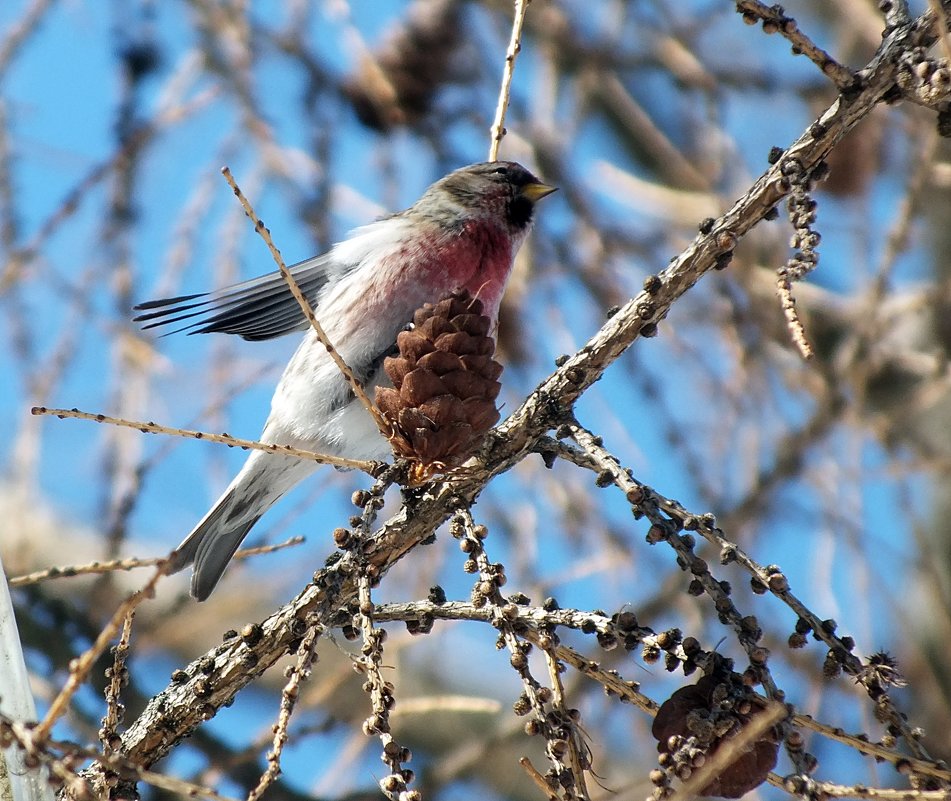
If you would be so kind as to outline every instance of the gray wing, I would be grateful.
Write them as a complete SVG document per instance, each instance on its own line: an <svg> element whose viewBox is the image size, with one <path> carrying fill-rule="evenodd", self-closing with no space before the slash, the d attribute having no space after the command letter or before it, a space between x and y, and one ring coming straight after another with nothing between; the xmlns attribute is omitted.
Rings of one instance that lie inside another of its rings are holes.
<svg viewBox="0 0 951 801"><path fill-rule="evenodd" d="M186 325L165 332L169 334L187 330L189 334L222 332L237 335L249 341L265 340L307 328L308 322L280 272L273 272L216 291L149 301L135 306L133 310L148 312L134 317L135 322L145 323L143 330L190 320ZM294 265L289 268L306 298L314 305L320 290L337 274L330 259L327 255L313 258Z"/></svg>

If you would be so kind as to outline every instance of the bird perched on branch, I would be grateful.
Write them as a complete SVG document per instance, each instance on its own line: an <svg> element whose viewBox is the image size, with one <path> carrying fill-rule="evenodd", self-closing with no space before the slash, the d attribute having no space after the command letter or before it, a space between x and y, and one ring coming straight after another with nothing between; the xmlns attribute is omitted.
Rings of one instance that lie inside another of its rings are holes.
<svg viewBox="0 0 951 801"><path fill-rule="evenodd" d="M327 253L289 268L334 347L366 388L389 383L381 364L419 307L463 289L478 300L495 328L501 299L516 254L529 231L536 202L555 190L513 161L471 164L436 181L411 208L356 230ZM357 460L382 460L390 454L390 447L312 329L280 272L275 272L213 292L152 301L137 306L144 329L184 322L177 331L236 334L247 340L264 340L307 329L302 342L288 364L274 394L261 441ZM254 450L234 480L173 554L172 571L194 564L190 593L199 600L207 599L249 530L271 505L318 466L315 462Z"/></svg>

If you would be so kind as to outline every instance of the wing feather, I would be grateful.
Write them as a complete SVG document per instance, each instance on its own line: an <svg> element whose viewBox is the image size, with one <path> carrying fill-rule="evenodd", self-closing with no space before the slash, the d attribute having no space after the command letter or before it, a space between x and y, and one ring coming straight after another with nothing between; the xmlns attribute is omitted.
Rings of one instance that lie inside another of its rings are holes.
<svg viewBox="0 0 951 801"><path fill-rule="evenodd" d="M235 334L247 340L265 340L306 328L308 322L280 272L273 272L213 292L187 295L144 302L134 307L135 311L147 312L134 317L134 322L147 323L142 326L144 330L190 320L187 324L166 332L166 334L186 331L190 334L207 333L224 333ZM314 305L321 290L336 273L329 256L320 256L299 263L289 268L306 298Z"/></svg>

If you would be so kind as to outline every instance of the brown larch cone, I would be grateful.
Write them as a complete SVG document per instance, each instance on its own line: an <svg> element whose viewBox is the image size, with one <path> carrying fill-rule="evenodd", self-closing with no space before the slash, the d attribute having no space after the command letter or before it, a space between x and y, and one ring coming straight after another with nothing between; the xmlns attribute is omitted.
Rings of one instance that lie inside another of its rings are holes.
<svg viewBox="0 0 951 801"><path fill-rule="evenodd" d="M428 303L415 312L412 330L402 331L396 339L400 355L384 359L384 369L394 386L376 388L376 404L393 429L391 441L395 452L414 462L411 479L418 482L437 472L459 465L471 455L485 434L501 418L494 402L502 388L498 380L503 368L493 357L496 344L490 334L491 320L482 314L482 303L464 291L446 297L434 305Z"/></svg>
<svg viewBox="0 0 951 801"><path fill-rule="evenodd" d="M428 113L439 88L453 78L452 61L457 52L460 38L461 4L456 0L415 0L405 21L392 31L374 56L366 55L357 70L345 83L344 90L351 99L358 117L368 126L384 133L397 125L415 124Z"/></svg>
<svg viewBox="0 0 951 801"><path fill-rule="evenodd" d="M761 700L744 686L740 675L724 669L700 678L696 684L680 688L660 706L652 726L652 734L658 741L658 751L674 756L674 763L689 761L691 748L710 756L734 733L762 712ZM699 791L699 795L738 798L763 783L777 762L779 741L775 728L769 730ZM682 747L687 750L677 755L671 754L671 747ZM694 744L683 743L683 739L691 737Z"/></svg>

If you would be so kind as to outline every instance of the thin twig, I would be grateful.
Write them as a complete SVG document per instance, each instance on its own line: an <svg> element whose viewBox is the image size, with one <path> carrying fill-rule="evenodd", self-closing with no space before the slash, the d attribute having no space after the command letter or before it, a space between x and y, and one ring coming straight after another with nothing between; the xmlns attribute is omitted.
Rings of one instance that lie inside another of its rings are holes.
<svg viewBox="0 0 951 801"><path fill-rule="evenodd" d="M95 575L155 566L163 560L162 556L152 558L135 558L119 559L102 562L96 561L81 565L61 567L54 566L44 570L9 578L8 583L10 587L25 586L55 579L68 578L84 575ZM302 536L294 536L280 543L241 549L232 558L238 560L269 553L302 544L306 539Z"/></svg>
<svg viewBox="0 0 951 801"><path fill-rule="evenodd" d="M54 566L47 569L13 577L9 581L9 586L14 587L26 586L60 578L70 578L83 575L96 575L119 571L128 571L139 568L155 566L161 562L161 557L153 558L134 558L110 560L104 562L96 561L82 565L60 567Z"/></svg>
<svg viewBox="0 0 951 801"><path fill-rule="evenodd" d="M383 644L386 633L374 625L370 570L362 569L357 579L359 608L359 620L363 642L363 657L357 664L367 677L365 686L371 698L372 714L364 721L363 728L365 734L378 736L382 746L381 759L391 771L379 781L381 791L393 801L401 798L406 791L406 774L402 765L404 750L394 738L390 729L389 711L395 706L394 686L383 678Z"/></svg>
<svg viewBox="0 0 951 801"><path fill-rule="evenodd" d="M605 625L612 625L608 618L587 611L562 609L550 610L539 607L525 607L506 604L505 615L517 613L518 617L512 622L519 632L518 636L530 642L540 649L550 648L557 659L571 666L581 675L600 684L608 695L629 702L652 716L656 714L660 705L637 691L638 683L624 679L614 670L608 670L590 657L562 644L552 646L553 636L538 629L536 625L561 625L564 620L576 628L581 628L583 619L590 615L591 622L597 621L598 631ZM489 606L478 607L472 603L420 601L402 604L386 604L375 607L374 615L378 619L416 621L428 618L477 621L491 624L496 628L496 608ZM519 762L542 790L546 798L555 800L561 797L556 778L551 784L527 759ZM526 730L534 725L530 719L526 724ZM547 688L540 688L542 693L548 693ZM520 706L525 702L520 699L516 704Z"/></svg>
<svg viewBox="0 0 951 801"><path fill-rule="evenodd" d="M307 541L304 536L297 535L289 538L283 542L252 547L239 550L232 559L242 560L254 556L273 553L283 549L299 545Z"/></svg>
<svg viewBox="0 0 951 801"><path fill-rule="evenodd" d="M744 19L752 24L758 19L762 20L764 30L768 33L778 32L791 43L795 54L804 54L820 68L823 73L833 81L839 90L846 90L855 84L855 75L846 67L840 64L827 52L817 45L799 29L795 19L786 15L780 5L768 6L758 0L736 0L737 11L743 14Z"/></svg>
<svg viewBox="0 0 951 801"><path fill-rule="evenodd" d="M105 650L122 625L127 616L145 600L154 597L156 583L165 575L168 560L163 560L151 578L141 590L133 593L120 604L110 620L100 633L92 645L79 657L71 660L67 682L52 702L46 715L33 731L36 742L41 743L47 738L53 725L65 713L71 699L86 679L95 662Z"/></svg>
<svg viewBox="0 0 951 801"><path fill-rule="evenodd" d="M367 561L364 548L371 539L371 528L383 503L385 490L398 478L402 468L398 463L385 471L369 490L360 490L353 494L353 503L363 509L355 523L353 533L340 528L335 534L335 543L348 555L356 555L359 562L356 579L358 610L353 620L353 627L359 626L363 641L362 657L354 661L354 668L366 676L364 689L370 696L372 712L363 722L363 731L366 736L377 735L382 745L381 759L388 768L390 773L379 780L379 787L386 797L396 801L420 796L418 791L406 789L414 773L403 765L411 760L411 752L399 744L391 733L390 713L395 705L394 685L383 678L383 646L387 633L375 625L374 608L371 591L380 577L377 566Z"/></svg>
<svg viewBox="0 0 951 801"><path fill-rule="evenodd" d="M572 772L578 784L578 797L584 799L589 797L585 781L585 771L591 767L580 730L566 702L564 686L561 677L562 666L554 649L548 641L552 639L544 636L546 647L542 648L545 658L552 690L552 706L559 714L567 731L568 756Z"/></svg>
<svg viewBox="0 0 951 801"><path fill-rule="evenodd" d="M32 415L55 416L61 419L79 419L123 427L137 429L143 433L159 434L210 441L245 450L249 449L284 455L336 466L361 470L372 474L376 463L326 455L300 449L290 446L244 439L233 437L225 433L219 434L164 426L153 422L135 421L71 409L50 408L40 406L31 408Z"/></svg>
<svg viewBox="0 0 951 801"><path fill-rule="evenodd" d="M947 801L949 795L946 789L931 790L900 788L885 788L869 787L865 785L840 785L829 782L812 782L810 788L816 790L814 795L810 793L811 797L835 798L875 799L877 801L931 801Z"/></svg>
<svg viewBox="0 0 951 801"><path fill-rule="evenodd" d="M515 0L512 30L508 47L495 117L490 131L491 139L488 161L497 161L500 144L506 132L504 125L506 114L510 100L512 83L516 58L521 48L521 36L528 5L532 0Z"/></svg>
<svg viewBox="0 0 951 801"><path fill-rule="evenodd" d="M0 78L5 77L8 68L23 42L40 27L42 18L52 4L52 0L34 0L24 10L24 12L18 22L9 26L6 34L0 44Z"/></svg>
<svg viewBox="0 0 951 801"><path fill-rule="evenodd" d="M121 692L127 681L128 672L126 661L128 656L135 610L131 608L125 617L119 641L113 649L114 657L108 684L105 689L105 697L107 706L106 713L101 722L102 726L99 733L100 740L105 754L109 754L115 751L120 743L118 728L124 716L124 707L121 703Z"/></svg>
<svg viewBox="0 0 951 801"><path fill-rule="evenodd" d="M468 558L464 568L467 573L478 572L479 579L473 591L474 603L490 607L493 625L499 632L499 647L506 646L510 653L510 664L522 680L524 694L516 703L517 714L530 715L524 729L528 735L542 735L546 742L545 752L551 765L549 792L555 798L563 798L567 801L589 798L582 773L591 767L576 752L566 765L562 760L566 750L571 751L577 730L574 719L560 709L549 714L545 707L554 699L554 690L542 686L532 674L528 660L529 646L521 641L513 624L519 613L517 605L507 600L498 589L505 583L503 566L490 562L483 543L488 532L485 526L477 526L467 505L458 510L450 528L452 535L460 541L460 546ZM544 650L555 650L554 637L540 633L537 643L544 643Z"/></svg>
<svg viewBox="0 0 951 801"><path fill-rule="evenodd" d="M389 440L392 433L390 425L377 409L366 393L361 382L357 378L327 336L323 328L317 319L310 304L284 262L283 258L273 241L270 232L254 211L250 203L241 191L228 167L223 167L222 173L254 225L255 231L262 237L291 292L321 342L344 377L357 398L371 416L382 434Z"/></svg>
<svg viewBox="0 0 951 801"><path fill-rule="evenodd" d="M932 776L945 782L951 782L951 769L941 767L933 762L913 757L894 749L887 748L879 743L868 740L864 735L847 733L837 726L831 726L820 722L808 715L799 713L793 716L790 721L797 727L808 729L832 740L848 746L865 755L873 757L878 761L887 761L895 765L906 763L915 774Z"/></svg>
<svg viewBox="0 0 951 801"><path fill-rule="evenodd" d="M788 273L782 270L777 278L777 292L779 296L782 310L790 336L803 359L809 360L813 358L814 352L807 338L804 326L798 312L795 299L792 293L792 281Z"/></svg>
<svg viewBox="0 0 951 801"><path fill-rule="evenodd" d="M316 657L316 649L322 629L318 626L311 626L298 647L298 660L295 666L291 668L287 683L282 691L281 704L278 721L274 728L273 746L267 757L267 767L258 784L249 794L247 801L258 801L270 785L277 779L281 772L280 758L288 738L288 728L299 694L300 684L309 677L311 669Z"/></svg>
<svg viewBox="0 0 951 801"><path fill-rule="evenodd" d="M84 778L78 775L71 762L75 760L96 762L123 777L130 777L175 794L183 798L206 798L212 801L234 801L231 797L224 796L206 787L145 769L118 753L101 753L81 746L76 743L47 738L41 742L37 739L35 728L21 722L15 721L0 713L0 734L13 742L22 750L46 766L54 780L67 789L71 798L82 799L105 797L109 793L102 793L98 796L91 793L91 789Z"/></svg>
<svg viewBox="0 0 951 801"><path fill-rule="evenodd" d="M781 168L784 175L789 182L791 190L787 205L789 219L794 231L791 243L796 250L778 271L777 287L783 313L792 338L804 359L811 359L814 353L807 339L802 321L798 313L792 291L792 283L801 280L816 268L820 258L817 248L820 236L813 228L816 216L816 203L810 191L813 180L809 172L805 170L798 159L791 158L783 162Z"/></svg>
<svg viewBox="0 0 951 801"><path fill-rule="evenodd" d="M519 758L518 762L528 776L545 795L551 801L555 801L558 797L552 791L544 777L534 766L528 757L523 756Z"/></svg>
<svg viewBox="0 0 951 801"><path fill-rule="evenodd" d="M617 672L605 669L592 659L561 643L552 644L551 639L541 632L542 627L561 626L578 630L593 628L595 634L615 634L615 627L610 618L585 610L563 608L550 610L539 607L516 606L505 609L507 614L516 616L512 623L518 626L519 635L540 648L551 650L557 660L568 664L585 676L601 684L606 691L619 697L651 715L657 715L658 704L647 696L639 692L637 682L623 679ZM436 604L430 601L417 601L410 603L381 604L374 607L374 616L379 621L407 621L429 618L436 620L461 620L491 623L496 619L496 608L455 601ZM658 635L645 629L643 635L638 635L638 640L648 646L657 646Z"/></svg>

